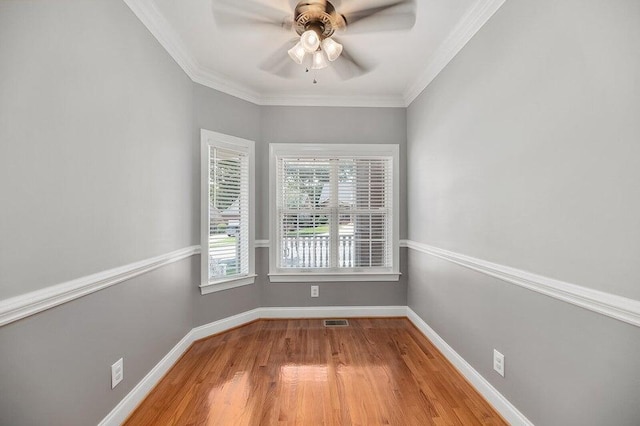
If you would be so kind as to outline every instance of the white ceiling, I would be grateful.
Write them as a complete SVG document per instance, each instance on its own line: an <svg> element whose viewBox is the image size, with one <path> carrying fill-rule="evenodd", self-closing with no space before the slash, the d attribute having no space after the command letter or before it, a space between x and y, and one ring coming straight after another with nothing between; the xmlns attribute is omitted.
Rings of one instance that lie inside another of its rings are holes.
<svg viewBox="0 0 640 426"><path fill-rule="evenodd" d="M276 27L260 26L254 27L228 25L213 13L216 0L124 0L144 24L194 81L258 104L275 105L407 106L459 51L506 0L416 0L416 24L409 30L351 34L347 31L336 35L349 53L373 67L371 71L361 76L346 80L340 79L330 64L327 69L305 73L304 67L292 63L293 77L286 79L263 70L261 66L279 54L284 61L291 61L283 47L286 43L294 44L295 32ZM386 3L390 0L332 0L333 5L341 13ZM292 17L297 0L253 0L282 11L282 17ZM252 15L251 2L247 2L247 14ZM314 77L318 80L318 84L311 83Z"/></svg>

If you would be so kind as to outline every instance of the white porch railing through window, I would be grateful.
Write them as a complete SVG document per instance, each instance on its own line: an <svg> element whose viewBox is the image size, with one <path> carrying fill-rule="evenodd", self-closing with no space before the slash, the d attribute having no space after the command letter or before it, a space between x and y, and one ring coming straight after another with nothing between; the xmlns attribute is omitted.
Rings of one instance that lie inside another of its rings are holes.
<svg viewBox="0 0 640 426"><path fill-rule="evenodd" d="M282 254L282 267L287 268L329 268L331 255L330 250L330 236L324 236L315 235L311 236L289 236L283 237L281 244ZM353 235L340 235L338 243L338 259L339 267L348 268L354 267L355 248Z"/></svg>

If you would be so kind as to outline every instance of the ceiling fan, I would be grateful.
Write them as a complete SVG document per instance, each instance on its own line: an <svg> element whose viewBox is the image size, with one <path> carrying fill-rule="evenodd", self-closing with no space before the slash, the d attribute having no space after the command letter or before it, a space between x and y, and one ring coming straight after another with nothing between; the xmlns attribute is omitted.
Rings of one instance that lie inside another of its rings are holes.
<svg viewBox="0 0 640 426"><path fill-rule="evenodd" d="M292 65L302 65L305 71L325 69L331 64L341 78L346 80L369 72L374 66L355 57L354 53L344 48L344 43L336 38L336 33L361 33L408 29L415 25L415 0L387 0L369 1L367 7L355 8L359 0L333 0L344 13L340 13L329 0L301 0L294 6L293 13L253 0L214 0L214 16L219 24L236 27L243 25L270 27L296 33L298 37L288 41L261 65L262 69L285 78L293 75Z"/></svg>

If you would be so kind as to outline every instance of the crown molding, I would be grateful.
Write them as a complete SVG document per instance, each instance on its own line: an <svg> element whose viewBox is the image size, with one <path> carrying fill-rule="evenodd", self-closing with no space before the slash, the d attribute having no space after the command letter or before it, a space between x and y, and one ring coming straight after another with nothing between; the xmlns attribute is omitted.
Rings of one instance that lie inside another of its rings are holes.
<svg viewBox="0 0 640 426"><path fill-rule="evenodd" d="M257 92L233 82L229 79L218 75L211 71L204 70L202 67L198 67L190 73L187 73L193 82L200 84L204 86L252 103L258 105L262 105L262 98Z"/></svg>
<svg viewBox="0 0 640 426"><path fill-rule="evenodd" d="M424 71L413 84L409 86L404 95L404 104L408 107L424 90L475 35L503 4L507 0L479 0L462 19L436 51L433 58L428 64Z"/></svg>
<svg viewBox="0 0 640 426"><path fill-rule="evenodd" d="M187 51L183 43L164 18L151 1L139 0L123 0L126 5L130 8L135 15L190 78L192 78L193 71L196 67L195 61Z"/></svg>
<svg viewBox="0 0 640 426"><path fill-rule="evenodd" d="M321 106L344 107L353 107L404 108L407 106L402 96L343 96L321 95L308 96L284 95L265 95L260 98L260 105L269 106Z"/></svg>
<svg viewBox="0 0 640 426"><path fill-rule="evenodd" d="M276 94L262 95L255 91L226 77L205 68L192 56L181 39L157 8L153 2L148 0L123 0L126 4L188 76L194 82L258 105L283 106L332 106L355 107L405 107L404 100L401 96L393 97L367 96L293 96L282 94Z"/></svg>
<svg viewBox="0 0 640 426"><path fill-rule="evenodd" d="M624 322L635 326L640 327L640 301L594 289L535 274L515 268L483 260L414 241L408 240L407 245L410 249L439 258L527 289Z"/></svg>
<svg viewBox="0 0 640 426"><path fill-rule="evenodd" d="M462 19L437 50L433 59L424 71L402 96L345 96L313 95L309 96L278 94L262 94L240 83L205 68L190 53L181 39L157 8L152 0L123 0L126 4L188 76L194 82L255 104L267 106L324 106L347 107L386 107L401 108L408 107L415 99L434 79L502 5L507 0L479 0Z"/></svg>
<svg viewBox="0 0 640 426"><path fill-rule="evenodd" d="M250 102L259 104L260 98L258 93L223 76L206 69L193 57L178 34L174 31L152 1L146 0L123 0L142 23L183 70L192 81Z"/></svg>

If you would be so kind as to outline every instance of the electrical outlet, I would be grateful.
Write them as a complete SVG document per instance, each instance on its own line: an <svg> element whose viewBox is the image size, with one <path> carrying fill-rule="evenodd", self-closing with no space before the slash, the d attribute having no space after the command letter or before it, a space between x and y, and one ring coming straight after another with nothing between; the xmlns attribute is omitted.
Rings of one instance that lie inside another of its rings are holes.
<svg viewBox="0 0 640 426"><path fill-rule="evenodd" d="M111 385L112 389L116 387L123 379L123 358L120 358L119 360L114 363L111 367Z"/></svg>
<svg viewBox="0 0 640 426"><path fill-rule="evenodd" d="M503 377L504 377L504 372L505 364L504 355L496 350L494 348L493 355L493 367L495 371Z"/></svg>
<svg viewBox="0 0 640 426"><path fill-rule="evenodd" d="M319 286L317 285L312 285L311 288L311 296L312 298L316 298L319 297Z"/></svg>

